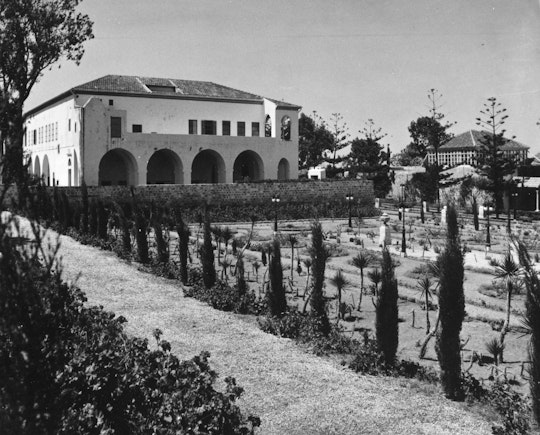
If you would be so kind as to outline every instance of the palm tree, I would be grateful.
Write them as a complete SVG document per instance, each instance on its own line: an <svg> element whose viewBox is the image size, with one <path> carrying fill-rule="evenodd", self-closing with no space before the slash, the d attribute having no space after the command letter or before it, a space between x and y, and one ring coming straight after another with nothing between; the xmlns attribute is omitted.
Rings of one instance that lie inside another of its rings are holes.
<svg viewBox="0 0 540 435"><path fill-rule="evenodd" d="M292 234L288 234L287 239L291 247L291 281L293 281L294 267L294 250L295 246L298 242L298 240L296 236Z"/></svg>
<svg viewBox="0 0 540 435"><path fill-rule="evenodd" d="M341 316L341 310L342 290L350 284L347 278L345 277L340 268L335 274L331 279L330 277L330 283L337 288L338 297L338 301L337 306L338 308L337 313L338 321Z"/></svg>
<svg viewBox="0 0 540 435"><path fill-rule="evenodd" d="M378 267L373 270L368 272L367 275L369 279L370 279L374 286L375 294L376 297L378 297L378 287L382 279L382 275Z"/></svg>
<svg viewBox="0 0 540 435"><path fill-rule="evenodd" d="M368 252L362 251L355 256L352 260L352 265L360 269L361 286L360 291L359 302L358 307L358 311L361 311L362 297L364 290L364 270L369 266L373 259L373 258Z"/></svg>
<svg viewBox="0 0 540 435"><path fill-rule="evenodd" d="M417 288L422 292L421 297L423 296L425 299L426 321L426 334L430 334L430 328L431 328L429 316L429 301L432 297L432 282L428 275L424 275L417 283Z"/></svg>
<svg viewBox="0 0 540 435"><path fill-rule="evenodd" d="M520 266L514 260L511 252L509 248L502 260L496 262L495 269L495 278L504 281L506 288L507 299L505 320L500 335L499 341L502 347L500 354L500 361L503 361L504 340L509 328L510 315L511 311L511 301L512 295L520 270Z"/></svg>

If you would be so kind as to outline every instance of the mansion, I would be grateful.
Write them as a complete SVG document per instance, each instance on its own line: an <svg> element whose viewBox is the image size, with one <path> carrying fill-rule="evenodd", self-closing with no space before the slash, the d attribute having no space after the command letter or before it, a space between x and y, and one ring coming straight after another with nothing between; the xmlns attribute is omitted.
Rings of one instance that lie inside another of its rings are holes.
<svg viewBox="0 0 540 435"><path fill-rule="evenodd" d="M464 164L475 166L477 161L477 157L482 149L482 141L483 137L487 132L471 130L456 136L443 145L439 147L438 156L439 165L450 168L456 166ZM513 157L518 165L525 165L528 155L528 147L518 142L509 139L499 148L506 156ZM429 147L426 157L428 163L433 165L436 161L436 155L433 147Z"/></svg>
<svg viewBox="0 0 540 435"><path fill-rule="evenodd" d="M120 185L226 183L272 179L284 180L298 178L298 114L300 106L268 98L209 82L128 76L109 75L73 88L25 113L25 133L24 150L30 172L41 178L46 185L79 186L83 181L88 185Z"/></svg>

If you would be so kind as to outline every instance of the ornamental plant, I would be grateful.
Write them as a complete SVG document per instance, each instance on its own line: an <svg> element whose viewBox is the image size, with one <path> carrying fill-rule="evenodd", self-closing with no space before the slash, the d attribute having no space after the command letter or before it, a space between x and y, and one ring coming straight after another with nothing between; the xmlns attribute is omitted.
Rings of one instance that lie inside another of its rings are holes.
<svg viewBox="0 0 540 435"><path fill-rule="evenodd" d="M453 400L463 400L463 391L462 387L460 334L465 314L465 307L463 286L464 272L463 254L461 249L456 208L450 204L447 213L447 236L445 248L439 255L438 261L439 269L439 309L440 329L436 341L436 349L441 370L441 381L446 398Z"/></svg>
<svg viewBox="0 0 540 435"><path fill-rule="evenodd" d="M214 262L214 255L212 241L210 218L209 212L207 207L205 207L204 212L203 245L201 249L201 260L203 272L203 278L204 286L208 289L212 288L216 281L216 272Z"/></svg>
<svg viewBox="0 0 540 435"><path fill-rule="evenodd" d="M330 255L329 251L323 242L323 235L321 223L317 221L311 224L312 241L312 245L310 249L310 253L312 265L312 289L310 297L311 315L315 317L319 320L318 325L318 331L324 335L328 335L330 331L330 324L327 313L326 304L324 297L323 290L325 282L325 273L326 263Z"/></svg>
<svg viewBox="0 0 540 435"><path fill-rule="evenodd" d="M398 286L394 271L394 265L390 254L386 248L383 251L381 266L381 286L378 298L375 304L376 312L376 317L375 324L377 345L379 350L382 353L385 363L390 366L394 366L395 362L399 338L398 307L397 303L398 299Z"/></svg>
<svg viewBox="0 0 540 435"><path fill-rule="evenodd" d="M280 243L278 238L276 236L273 241L271 250L269 256L269 265L268 269L270 282L270 286L266 295L270 316L281 317L287 311L287 304L285 292L283 285L283 271L281 261Z"/></svg>

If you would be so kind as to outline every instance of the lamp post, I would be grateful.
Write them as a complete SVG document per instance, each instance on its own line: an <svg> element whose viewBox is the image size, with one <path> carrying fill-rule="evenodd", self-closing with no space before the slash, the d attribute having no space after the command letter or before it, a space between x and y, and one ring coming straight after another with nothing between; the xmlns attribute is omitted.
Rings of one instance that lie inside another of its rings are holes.
<svg viewBox="0 0 540 435"><path fill-rule="evenodd" d="M349 192L346 196L346 200L348 205L348 227L351 228L352 228L352 218L351 211L352 203L354 199L354 196L350 193Z"/></svg>
<svg viewBox="0 0 540 435"><path fill-rule="evenodd" d="M405 185L401 183L401 193L402 199L401 203L402 205L401 209L402 215L402 242L401 251L405 257L406 255L406 239L405 218Z"/></svg>
<svg viewBox="0 0 540 435"><path fill-rule="evenodd" d="M278 230L278 207L280 200L279 195L275 194L272 197L272 203L274 203L275 211L274 231L275 234L277 234Z"/></svg>

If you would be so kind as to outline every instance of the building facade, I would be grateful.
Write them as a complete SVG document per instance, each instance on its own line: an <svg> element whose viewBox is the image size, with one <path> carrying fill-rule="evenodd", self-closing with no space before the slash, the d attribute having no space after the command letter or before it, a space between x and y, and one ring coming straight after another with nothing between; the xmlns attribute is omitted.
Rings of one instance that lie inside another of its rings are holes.
<svg viewBox="0 0 540 435"><path fill-rule="evenodd" d="M489 133L475 130L471 130L456 136L445 144L439 147L438 156L439 165L449 168L464 164L476 166L478 154L482 152L482 140L484 136ZM528 154L528 147L518 142L511 140L507 140L505 144L499 148L505 155L513 158L518 165L525 164ZM436 155L434 149L430 147L426 156L428 163L433 164L436 162Z"/></svg>
<svg viewBox="0 0 540 435"><path fill-rule="evenodd" d="M127 76L106 76L74 88L44 103L25 114L25 157L32 173L42 178L47 185L78 186L84 180L87 185L123 185L225 183L271 179L284 180L298 178L298 113L301 107L208 82Z"/></svg>

